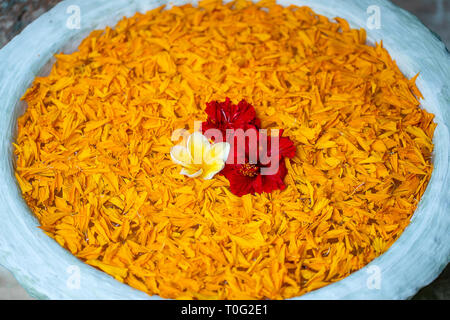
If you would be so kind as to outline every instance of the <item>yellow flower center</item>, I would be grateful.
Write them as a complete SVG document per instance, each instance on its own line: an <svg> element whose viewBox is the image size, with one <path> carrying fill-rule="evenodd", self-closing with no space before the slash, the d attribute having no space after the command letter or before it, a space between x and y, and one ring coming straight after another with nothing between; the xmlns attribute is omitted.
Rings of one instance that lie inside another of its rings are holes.
<svg viewBox="0 0 450 320"><path fill-rule="evenodd" d="M257 166L253 164L246 163L242 165L239 171L242 175L250 177L254 177L256 176L258 171L258 167Z"/></svg>

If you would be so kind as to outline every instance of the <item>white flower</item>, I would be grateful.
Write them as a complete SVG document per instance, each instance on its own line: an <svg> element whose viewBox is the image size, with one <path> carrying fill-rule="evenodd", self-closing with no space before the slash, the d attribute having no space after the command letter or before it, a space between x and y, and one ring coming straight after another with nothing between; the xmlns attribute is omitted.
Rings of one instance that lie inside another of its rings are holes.
<svg viewBox="0 0 450 320"><path fill-rule="evenodd" d="M183 167L180 173L192 178L199 177L206 180L210 179L224 168L230 149L230 144L226 142L220 142L211 144L205 136L199 132L194 132L188 137L186 146L178 145L172 147L170 152L172 161L183 166Z"/></svg>

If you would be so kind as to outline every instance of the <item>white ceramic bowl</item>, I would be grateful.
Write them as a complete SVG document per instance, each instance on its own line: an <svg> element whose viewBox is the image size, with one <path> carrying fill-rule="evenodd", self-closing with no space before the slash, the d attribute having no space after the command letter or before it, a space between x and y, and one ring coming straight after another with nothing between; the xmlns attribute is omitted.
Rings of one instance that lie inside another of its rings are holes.
<svg viewBox="0 0 450 320"><path fill-rule="evenodd" d="M60 3L32 23L0 51L0 263L11 271L23 287L34 297L56 299L148 299L155 298L119 282L108 275L80 261L37 228L39 224L22 198L14 176L12 144L16 129L16 119L23 111L24 106L18 101L36 76L45 73L53 61L52 57L56 52L74 50L79 43L91 30L113 25L124 16L132 16L136 11L144 12L167 2L159 0L69 0ZM412 15L384 0L280 0L281 5L293 4L310 6L313 10L330 18L338 16L347 19L352 27L366 27L369 42L383 40L384 45L407 77L411 77L420 72L417 84L424 97L422 107L434 114L437 125L434 138L435 149L433 157L434 169L430 182L409 225L389 250L365 267L342 280L302 296L299 299L403 299L411 297L421 288L436 278L450 260L450 185L449 160L450 88L448 82L450 75L450 55L441 41ZM371 277L380 271L380 288L370 286ZM80 29L76 29L76 20L68 20L79 8L81 16ZM380 15L380 28L370 30L376 20L371 20L378 11ZM80 271L80 288L73 285L71 276ZM176 6L190 1L171 1Z"/></svg>

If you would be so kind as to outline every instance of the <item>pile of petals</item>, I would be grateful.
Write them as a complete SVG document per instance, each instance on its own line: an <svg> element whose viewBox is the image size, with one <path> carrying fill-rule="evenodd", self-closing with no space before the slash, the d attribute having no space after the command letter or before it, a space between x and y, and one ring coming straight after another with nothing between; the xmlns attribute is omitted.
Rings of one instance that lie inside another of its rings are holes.
<svg viewBox="0 0 450 320"><path fill-rule="evenodd" d="M256 116L255 108L244 100L242 100L236 105L231 102L228 97L224 102L213 101L208 103L205 111L208 116L207 120L202 123L202 131L206 136L209 129L218 129L226 140L231 146L231 151L229 155L224 168L220 173L229 180L231 192L238 196L264 192L269 193L277 189L281 190L285 189L284 178L287 172L284 158L291 158L295 156L296 149L292 141L288 138L283 136L283 130L279 130L278 139L278 156L273 157L277 163L273 163L271 155L271 136L265 133L260 127L261 122ZM250 139L245 139L244 148L237 142L237 132L247 132L249 136L256 137L256 142L251 143ZM261 155L258 151L265 148L268 159L261 159ZM264 174L264 169L274 168L273 167L277 168L273 174ZM251 157L251 155L256 155L256 159Z"/></svg>

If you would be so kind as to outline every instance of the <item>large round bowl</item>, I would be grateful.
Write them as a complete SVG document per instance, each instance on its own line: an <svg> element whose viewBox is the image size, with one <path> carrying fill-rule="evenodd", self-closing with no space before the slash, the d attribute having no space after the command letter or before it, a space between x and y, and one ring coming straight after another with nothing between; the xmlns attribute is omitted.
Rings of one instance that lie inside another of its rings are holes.
<svg viewBox="0 0 450 320"><path fill-rule="evenodd" d="M37 227L39 223L23 200L14 176L14 167L12 142L16 133L16 119L25 110L20 98L37 75L45 74L56 52L73 50L91 30L113 25L124 16L132 16L136 11L144 12L167 2L158 0L70 0L62 2L32 23L0 51L0 263L11 271L31 296L44 299L151 299L160 297L148 295L119 282L108 275L80 261ZM416 83L424 98L421 102L423 108L434 114L437 125L433 141L435 146L433 155L434 169L428 186L408 226L398 240L382 255L363 268L342 280L299 297L301 299L405 299L410 297L437 277L450 260L450 186L449 159L450 89L449 85L450 69L450 55L439 38L419 22L417 18L385 0L280 0L281 5L293 4L310 6L316 12L331 18L338 16L347 19L352 27L366 28L369 43L383 40L383 44L408 79L421 72ZM176 6L189 1L170 1ZM75 276L79 277L80 282L72 282ZM81 19L77 21L78 12Z"/></svg>

